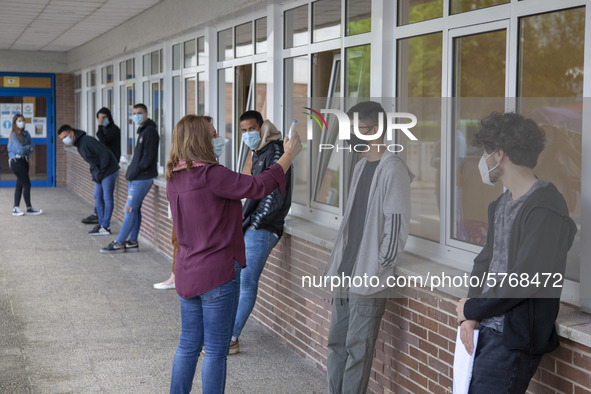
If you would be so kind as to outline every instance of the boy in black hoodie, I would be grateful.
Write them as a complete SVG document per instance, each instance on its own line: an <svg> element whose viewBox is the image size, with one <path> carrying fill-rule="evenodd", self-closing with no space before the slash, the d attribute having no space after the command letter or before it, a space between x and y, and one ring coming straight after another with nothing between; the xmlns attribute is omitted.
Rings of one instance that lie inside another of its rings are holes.
<svg viewBox="0 0 591 394"><path fill-rule="evenodd" d="M94 195L95 205L98 217L98 223L93 230L88 233L92 235L111 235L110 222L113 209L113 193L115 184L119 171L119 167L118 162L113 153L95 138L87 136L84 131L71 128L69 125L63 125L58 131L59 138L67 145L74 145L77 149L79 153L90 165L90 170L92 178L95 183Z"/></svg>
<svg viewBox="0 0 591 394"><path fill-rule="evenodd" d="M137 132L138 136L132 160L127 169L126 178L129 182L128 189L128 194L124 211L125 215L120 232L116 240L112 241L109 245L101 249L101 253L116 253L128 251L138 251L138 239L141 222L141 206L152 185L154 179L158 176L157 165L158 158L159 138L156 123L147 117L147 107L143 104L136 104L132 111L132 120L138 127Z"/></svg>
<svg viewBox="0 0 591 394"><path fill-rule="evenodd" d="M525 393L532 377L535 373L543 354L553 351L558 345L558 337L555 327L559 306L567 255L577 230L562 196L555 186L536 177L533 170L544 147L544 133L534 121L513 113L493 113L481 122L483 128L475 135L474 144L484 149L479 165L482 181L490 186L500 180L506 190L488 209L489 226L486 245L475 259L471 276L485 279L480 284L469 289L468 298L461 299L457 307L458 321L461 325L460 338L469 354L476 351L470 388L470 393ZM477 348L473 347L473 331L478 325L479 329Z"/></svg>

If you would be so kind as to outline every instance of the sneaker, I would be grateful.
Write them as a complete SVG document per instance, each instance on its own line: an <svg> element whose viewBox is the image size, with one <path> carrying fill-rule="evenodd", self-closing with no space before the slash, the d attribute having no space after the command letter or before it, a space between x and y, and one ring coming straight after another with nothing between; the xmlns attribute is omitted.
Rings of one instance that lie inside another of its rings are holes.
<svg viewBox="0 0 591 394"><path fill-rule="evenodd" d="M39 209L35 209L32 207L28 207L26 211L26 214L29 215L37 215L42 214L43 211Z"/></svg>
<svg viewBox="0 0 591 394"><path fill-rule="evenodd" d="M228 354L230 355L239 353L239 342L237 338L236 341L231 341L230 343L229 352Z"/></svg>
<svg viewBox="0 0 591 394"><path fill-rule="evenodd" d="M119 243L115 240L110 243L107 247L99 249L101 253L122 253L126 251L124 245Z"/></svg>
<svg viewBox="0 0 591 394"><path fill-rule="evenodd" d="M100 225L96 225L89 233L91 235L111 235L111 231L110 228L106 228Z"/></svg>
<svg viewBox="0 0 591 394"><path fill-rule="evenodd" d="M124 244L125 250L128 252L135 252L139 251L139 244L136 240L136 242L130 241L126 241Z"/></svg>
<svg viewBox="0 0 591 394"><path fill-rule="evenodd" d="M93 214L89 215L89 216L82 219L81 222L85 224L98 224L98 216Z"/></svg>
<svg viewBox="0 0 591 394"><path fill-rule="evenodd" d="M23 213L20 209L20 207L14 207L12 211L12 215L15 216L20 216L24 215L24 211Z"/></svg>

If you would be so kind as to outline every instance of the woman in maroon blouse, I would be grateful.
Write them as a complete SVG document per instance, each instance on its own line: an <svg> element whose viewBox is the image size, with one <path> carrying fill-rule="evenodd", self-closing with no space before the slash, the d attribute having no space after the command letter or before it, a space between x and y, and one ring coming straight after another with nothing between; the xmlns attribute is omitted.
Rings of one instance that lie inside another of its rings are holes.
<svg viewBox="0 0 591 394"><path fill-rule="evenodd" d="M226 377L226 359L238 302L239 288L239 276L235 272L245 267L245 250L242 226L242 211L241 198L261 199L278 187L285 189L285 173L302 146L296 132L291 139L284 139L285 153L278 162L256 177L236 173L217 163L214 148L219 139L210 117L187 115L180 120L173 132L170 156L166 169L167 193L179 247L176 257L176 289L180 299L182 329L172 368L171 393L186 393L190 392L199 354L204 344L205 356L202 369L202 393L224 393Z"/></svg>

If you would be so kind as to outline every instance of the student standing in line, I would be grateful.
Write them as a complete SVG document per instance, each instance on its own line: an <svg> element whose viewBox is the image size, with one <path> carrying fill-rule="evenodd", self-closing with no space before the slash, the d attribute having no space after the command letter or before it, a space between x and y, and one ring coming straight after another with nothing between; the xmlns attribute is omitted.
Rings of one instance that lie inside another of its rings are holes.
<svg viewBox="0 0 591 394"><path fill-rule="evenodd" d="M387 279L394 275L394 269L399 251L403 250L409 232L410 212L410 185L413 175L401 158L384 149L384 134L366 142L354 134L354 128L367 137L380 133L386 125L384 109L378 102L368 101L356 104L346 114L352 119L357 112L358 126L351 121L351 134L348 146L356 151L364 151L363 158L356 165L352 177L348 200L343 218L325 275L354 278L375 277L380 280L376 286L358 287L345 285L335 290L333 295L331 319L328 338L327 373L329 393L365 393L369 381L376 339L388 296Z"/></svg>
<svg viewBox="0 0 591 394"><path fill-rule="evenodd" d="M7 147L9 159L9 166L17 178L14 197L14 204L12 212L12 216L20 216L25 214L32 215L40 215L43 211L32 207L30 196L31 184L29 176L29 165L30 155L34 150L34 145L31 137L29 133L25 128L25 119L22 114L18 114L13 117L11 130ZM24 196L25 203L27 207L25 212L21 211L20 206L21 196Z"/></svg>
<svg viewBox="0 0 591 394"><path fill-rule="evenodd" d="M190 393L198 358L203 344L205 353L201 376L203 393L212 394L223 393L225 389L227 356L238 303L240 275L239 271L245 266L245 249L242 225L242 198L261 199L278 187L283 191L285 187L285 176L294 158L302 147L297 133L284 142L285 152L278 161L258 176L254 177L236 173L218 164L214 153L215 147L224 145L223 138L219 137L209 116L186 115L177 124L173 132L170 158L166 166L167 194L171 209L175 231L180 248L176 254L176 288L180 301L182 330L172 369L170 393Z"/></svg>
<svg viewBox="0 0 591 394"><path fill-rule="evenodd" d="M117 160L119 164L121 153L121 133L119 127L114 123L111 112L108 108L103 107L96 113L98 127L97 136L98 140L106 146L115 156ZM82 223L87 224L96 224L94 231L97 231L98 225L99 227L96 207L91 215L82 219Z"/></svg>
<svg viewBox="0 0 591 394"><path fill-rule="evenodd" d="M469 393L525 393L543 355L556 349L560 345L555 325L559 309L562 286L553 287L557 280L562 284L568 251L572 245L577 229L569 214L564 198L554 185L537 177L534 172L539 155L544 148L544 133L534 121L514 113L494 113L480 122L482 126L474 139L474 145L484 149L479 165L482 181L490 186L500 181L507 190L488 207L488 229L486 245L475 259L471 277L485 278L480 287L470 287L467 298L460 300L457 309L460 337L468 353L476 351ZM473 330L479 326L477 349L473 347ZM544 283L547 274L552 276L548 285ZM515 286L514 278L519 278Z"/></svg>
<svg viewBox="0 0 591 394"><path fill-rule="evenodd" d="M89 232L90 235L111 235L110 224L114 204L113 193L115 184L119 171L119 166L113 153L97 140L89 136L83 130L77 130L66 124L60 127L57 134L65 145L72 145L76 147L79 154L84 160L90 164L90 170L92 178L95 183L94 194L95 206L97 211L99 224L98 227Z"/></svg>
<svg viewBox="0 0 591 394"><path fill-rule="evenodd" d="M155 122L147 117L147 107L143 104L136 104L132 110L132 120L138 127L138 138L133 157L125 175L129 182L127 199L124 211L124 218L120 232L116 240L100 250L101 253L117 253L129 251L136 252L139 247L138 240L141 223L141 206L152 185L154 180L158 175L157 167L159 143L159 136Z"/></svg>
<svg viewBox="0 0 591 394"><path fill-rule="evenodd" d="M281 237L283 233L284 220L291 206L291 168L286 174L286 189L282 192L278 187L270 194L261 199L247 199L244 204L242 212L243 218L242 225L246 250L246 268L240 272L240 294L237 313L230 345L229 354L235 354L239 352L239 345L238 338L255 304L257 296L259 279L270 253ZM239 119L243 142L252 150L252 158L251 175L258 175L278 161L284 153L282 135L273 124L268 120L263 121L262 115L256 111L247 111L241 115Z"/></svg>

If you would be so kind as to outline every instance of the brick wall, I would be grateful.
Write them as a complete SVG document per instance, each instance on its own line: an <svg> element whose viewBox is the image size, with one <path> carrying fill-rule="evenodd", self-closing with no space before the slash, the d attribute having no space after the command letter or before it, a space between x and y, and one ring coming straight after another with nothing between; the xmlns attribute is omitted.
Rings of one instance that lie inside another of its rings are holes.
<svg viewBox="0 0 591 394"><path fill-rule="evenodd" d="M56 116L56 132L62 124L67 124L74 125L75 121L74 81L74 74L55 74L56 102L55 108ZM64 186L67 184L66 173L66 156L63 145L60 141L56 140L56 186Z"/></svg>
<svg viewBox="0 0 591 394"><path fill-rule="evenodd" d="M456 331L454 302L440 295L421 289L406 289L401 298L388 300L378 337L368 391L376 393L451 393L453 357ZM326 370L327 340L330 322L331 298L328 292L301 288L301 275L321 275L325 269L331 251L286 233L272 253L259 283L259 295L252 317L299 354L322 370ZM591 349L563 338L562 346L551 354L545 356L530 386L529 393L591 393ZM142 235L170 257L172 250L170 242L171 221L168 217L165 189L154 185L146 198L142 210ZM68 168L67 185L91 203L93 186L88 170L88 166L76 152L67 151ZM121 172L115 190L115 207L113 217L122 221L128 183Z"/></svg>

